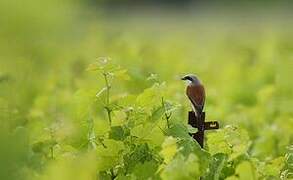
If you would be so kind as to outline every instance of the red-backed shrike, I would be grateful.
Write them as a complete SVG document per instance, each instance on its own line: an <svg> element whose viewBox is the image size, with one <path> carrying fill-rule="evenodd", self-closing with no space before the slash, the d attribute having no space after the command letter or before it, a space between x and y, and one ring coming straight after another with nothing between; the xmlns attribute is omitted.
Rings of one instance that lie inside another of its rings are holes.
<svg viewBox="0 0 293 180"><path fill-rule="evenodd" d="M192 105L193 111L195 112L196 116L200 116L203 110L205 102L205 92L204 87L201 82L198 78L197 76L190 74L191 75L187 75L180 79L185 80L187 80L189 83L186 89L186 94L190 100Z"/></svg>

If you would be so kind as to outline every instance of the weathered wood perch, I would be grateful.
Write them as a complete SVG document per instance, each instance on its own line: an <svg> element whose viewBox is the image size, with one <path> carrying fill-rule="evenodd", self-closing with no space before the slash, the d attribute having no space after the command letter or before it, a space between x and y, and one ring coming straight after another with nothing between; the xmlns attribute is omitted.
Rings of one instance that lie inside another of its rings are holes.
<svg viewBox="0 0 293 180"><path fill-rule="evenodd" d="M219 124L217 121L213 121L205 122L205 112L202 112L200 116L197 117L193 111L189 111L188 118L188 124L192 126L193 127L198 129L198 132L194 133L190 133L191 136L198 142L202 149L204 146L204 131L207 130L219 129Z"/></svg>

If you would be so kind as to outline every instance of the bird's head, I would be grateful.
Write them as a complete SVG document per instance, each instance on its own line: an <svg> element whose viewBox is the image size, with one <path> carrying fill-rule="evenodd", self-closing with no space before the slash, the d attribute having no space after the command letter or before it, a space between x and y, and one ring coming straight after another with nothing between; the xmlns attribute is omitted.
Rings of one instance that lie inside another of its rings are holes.
<svg viewBox="0 0 293 180"><path fill-rule="evenodd" d="M185 75L185 76L181 78L181 80L188 81L191 83L200 84L200 81L197 76L192 74L187 74L189 75Z"/></svg>

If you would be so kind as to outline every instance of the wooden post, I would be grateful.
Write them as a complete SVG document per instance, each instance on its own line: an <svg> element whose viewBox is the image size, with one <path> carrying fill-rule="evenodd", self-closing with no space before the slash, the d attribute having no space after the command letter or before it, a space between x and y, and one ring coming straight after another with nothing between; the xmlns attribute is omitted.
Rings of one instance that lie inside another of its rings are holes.
<svg viewBox="0 0 293 180"><path fill-rule="evenodd" d="M198 129L198 132L191 134L190 135L198 142L202 149L204 146L204 131L206 130L219 129L219 124L217 121L213 121L205 122L205 112L202 112L200 116L196 116L194 111L189 111L188 118L188 124L189 124L193 127Z"/></svg>

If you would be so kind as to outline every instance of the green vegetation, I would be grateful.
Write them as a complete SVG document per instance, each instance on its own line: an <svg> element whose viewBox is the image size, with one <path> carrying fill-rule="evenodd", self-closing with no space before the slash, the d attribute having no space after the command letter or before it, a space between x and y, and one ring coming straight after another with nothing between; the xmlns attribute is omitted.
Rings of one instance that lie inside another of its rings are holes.
<svg viewBox="0 0 293 180"><path fill-rule="evenodd" d="M0 22L6 24L0 28L0 128L0 179L84 180L89 179L159 179L168 180L197 179L201 177L205 179L293 179L293 82L291 77L293 66L293 29L290 25L290 21L280 17L268 18L257 23L258 19L250 18L246 19L214 16L189 16L174 12L165 16L161 14L140 14L136 16L102 15L75 2L65 1L61 3L54 0L46 3L30 0L20 5L13 1L0 3ZM200 149L199 145L187 134L195 130L187 125L187 113L190 109L190 105L185 95L185 84L179 80L181 76L188 73L196 73L202 80L205 85L207 93L206 112L208 120L219 120L221 127L218 131L207 131L205 149Z"/></svg>

